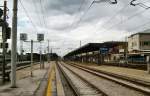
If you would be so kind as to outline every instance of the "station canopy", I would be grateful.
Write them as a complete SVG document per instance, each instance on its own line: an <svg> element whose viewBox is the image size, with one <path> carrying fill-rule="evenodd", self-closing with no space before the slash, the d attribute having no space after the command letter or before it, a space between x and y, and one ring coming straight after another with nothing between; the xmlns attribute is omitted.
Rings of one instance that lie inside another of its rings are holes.
<svg viewBox="0 0 150 96"><path fill-rule="evenodd" d="M100 48L114 48L112 47L116 46L120 44L124 44L125 42L111 41L110 42L98 43L89 43L72 51L65 55L64 57L67 57L79 54L84 53L96 51L99 51Z"/></svg>

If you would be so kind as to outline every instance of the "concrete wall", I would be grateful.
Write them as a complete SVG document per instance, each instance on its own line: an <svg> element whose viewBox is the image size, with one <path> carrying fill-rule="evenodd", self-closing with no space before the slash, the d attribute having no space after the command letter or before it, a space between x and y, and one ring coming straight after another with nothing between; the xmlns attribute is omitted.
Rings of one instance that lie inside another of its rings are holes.
<svg viewBox="0 0 150 96"><path fill-rule="evenodd" d="M135 50L140 50L140 44L139 39L139 35L134 35L128 38L128 50L129 52Z"/></svg>

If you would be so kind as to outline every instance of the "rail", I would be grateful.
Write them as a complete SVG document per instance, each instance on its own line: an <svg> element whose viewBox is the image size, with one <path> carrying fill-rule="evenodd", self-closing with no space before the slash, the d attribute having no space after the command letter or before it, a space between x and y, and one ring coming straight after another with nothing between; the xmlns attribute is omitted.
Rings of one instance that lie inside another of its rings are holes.
<svg viewBox="0 0 150 96"><path fill-rule="evenodd" d="M99 70L91 68L81 65L73 63L66 63L69 64L71 66L72 66L85 71L97 76L104 78L108 80L110 80L119 84L133 89L141 92L145 94L150 94L150 82L143 82L139 80L135 80L130 78L126 78L119 75L114 74L107 72L106 72Z"/></svg>
<svg viewBox="0 0 150 96"><path fill-rule="evenodd" d="M95 86L90 82L85 79L71 70L63 64L57 64L63 73L64 75L67 79L72 88L76 94L76 96L81 96L82 93L82 95L89 94L87 95L93 94L91 95L95 94L95 96L109 96L106 94L101 90ZM87 89L91 91L88 91L92 93L86 93L87 91Z"/></svg>

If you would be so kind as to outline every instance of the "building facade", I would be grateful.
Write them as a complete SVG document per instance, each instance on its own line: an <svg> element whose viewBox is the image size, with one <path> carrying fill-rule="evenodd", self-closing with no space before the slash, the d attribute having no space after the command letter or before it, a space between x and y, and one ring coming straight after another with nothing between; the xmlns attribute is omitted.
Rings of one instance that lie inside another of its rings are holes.
<svg viewBox="0 0 150 96"><path fill-rule="evenodd" d="M149 53L150 53L150 33L137 33L135 34L134 34L129 37L128 38L128 49L129 53L144 53L142 54L146 53L144 54Z"/></svg>
<svg viewBox="0 0 150 96"><path fill-rule="evenodd" d="M135 63L143 63L141 64L146 63L146 59L147 55L150 55L150 33L137 33L135 34L134 34L128 37L128 50L129 52L128 57L128 61L132 63L134 62Z"/></svg>

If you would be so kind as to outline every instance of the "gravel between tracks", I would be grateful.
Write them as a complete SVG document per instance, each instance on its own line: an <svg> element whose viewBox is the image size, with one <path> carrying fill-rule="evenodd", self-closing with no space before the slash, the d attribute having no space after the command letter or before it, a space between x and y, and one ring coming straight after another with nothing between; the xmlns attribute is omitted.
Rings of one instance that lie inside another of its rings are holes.
<svg viewBox="0 0 150 96"><path fill-rule="evenodd" d="M66 68L60 64L61 67L65 72L70 79L73 84L81 96L103 96L101 93L100 94L98 90L96 90L89 85L81 79Z"/></svg>

